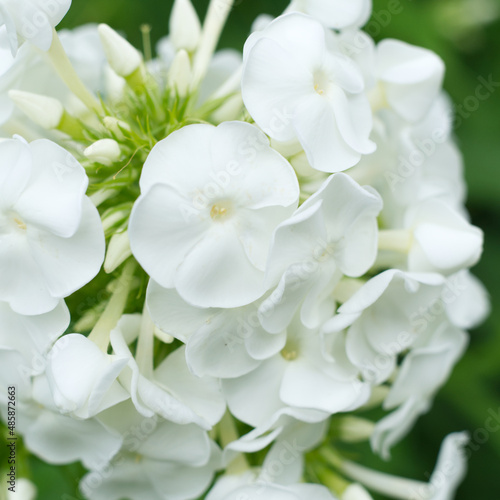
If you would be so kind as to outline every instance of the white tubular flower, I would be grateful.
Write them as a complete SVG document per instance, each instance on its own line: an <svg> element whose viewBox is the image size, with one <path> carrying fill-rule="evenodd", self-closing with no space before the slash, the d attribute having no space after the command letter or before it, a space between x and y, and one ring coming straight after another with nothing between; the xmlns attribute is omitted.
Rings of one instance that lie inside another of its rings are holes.
<svg viewBox="0 0 500 500"><path fill-rule="evenodd" d="M38 375L44 371L46 366L46 355L55 340L65 332L70 322L70 313L62 299L53 311L40 315L32 316L21 315L13 311L7 303L0 301L0 346L8 347L20 353L25 361L18 368L27 376Z"/></svg>
<svg viewBox="0 0 500 500"><path fill-rule="evenodd" d="M115 354L121 358L127 360L127 367L120 373L119 380L129 393L133 403L139 413L145 417L150 418L156 414L168 420L181 424L195 423L200 426L208 429L219 421L224 413L226 406L219 387L217 381L209 377L199 378L193 375L188 369L185 359L185 350L181 348L173 352L156 368L152 374L144 373L138 365L138 360L133 358L128 345L134 341L140 333L141 319L140 315L124 315L119 322L117 328L111 332L111 343Z"/></svg>
<svg viewBox="0 0 500 500"><path fill-rule="evenodd" d="M282 486L278 484L266 483L262 483L257 480L255 484L244 485L232 484L228 481L220 486L216 485L213 490L207 497L207 500L237 500L241 499L248 500L257 500L264 498L267 500L308 500L312 498L315 500L337 500L326 487L314 484L298 484L291 486Z"/></svg>
<svg viewBox="0 0 500 500"><path fill-rule="evenodd" d="M327 334L339 335L341 331L347 328L346 346L348 359L363 372L364 379L375 385L379 385L388 379L395 369L397 356L413 345L418 337L418 316L419 312L428 310L440 297L443 288L444 278L436 274L409 274L396 270L390 270L380 274L366 283L354 296L340 307L337 315L323 326L323 331Z"/></svg>
<svg viewBox="0 0 500 500"><path fill-rule="evenodd" d="M92 202L85 196L88 180L84 170L74 157L58 145L47 140L38 140L28 144L19 139L0 142L0 156L2 160L0 172L0 261L5 271L0 286L0 299L8 302L15 311L22 314L42 314L55 308L61 299L69 295L89 282L98 272L104 260L105 243L100 217Z"/></svg>
<svg viewBox="0 0 500 500"><path fill-rule="evenodd" d="M441 448L436 467L428 483L393 476L375 471L349 461L344 461L339 464L342 472L349 477L357 481L377 493L397 499L404 500L453 500L457 489L465 476L467 465L467 457L464 449L469 441L468 433L454 433L446 437Z"/></svg>
<svg viewBox="0 0 500 500"><path fill-rule="evenodd" d="M466 433L455 433L447 436L443 442L435 469L430 479L429 488L429 495L423 498L430 500L454 500L457 489L466 475L467 467L467 457L464 449L470 441L470 436Z"/></svg>
<svg viewBox="0 0 500 500"><path fill-rule="evenodd" d="M367 22L371 15L372 9L372 0L353 0L346 2L343 0L293 0L285 12L291 12L296 11L305 13L319 20L327 27L337 29L343 29L363 26Z"/></svg>
<svg viewBox="0 0 500 500"><path fill-rule="evenodd" d="M400 408L377 423L371 441L373 449L385 459L390 459L390 448L401 440L412 428L417 418L423 413L427 412L435 395L448 379L454 366L464 353L468 343L468 337L466 333L452 325L444 317L435 319L437 326L430 324L421 332L411 351L405 358L383 406L388 410L400 406Z"/></svg>
<svg viewBox="0 0 500 500"><path fill-rule="evenodd" d="M445 66L442 60L433 52L423 48L413 46L400 41L387 39L379 43L376 50L376 72L379 82L379 87L375 92L382 93L377 98L381 100L380 105L386 104L407 121L414 122L421 120L426 114L437 97L441 89L444 76Z"/></svg>
<svg viewBox="0 0 500 500"><path fill-rule="evenodd" d="M49 97L16 90L11 90L8 95L23 112L36 124L47 130L56 129L60 124L64 114L64 108L59 100Z"/></svg>
<svg viewBox="0 0 500 500"><path fill-rule="evenodd" d="M368 100L364 93L365 86L361 70L351 59L344 54L334 34L327 31L320 22L301 14L290 14L277 19L262 31L252 34L245 44L242 92L246 107L256 122L271 138L284 142L299 138L312 167L318 170L331 173L345 170L357 164L362 156L373 153L376 147L369 139L372 126L372 114Z"/></svg>
<svg viewBox="0 0 500 500"><path fill-rule="evenodd" d="M261 325L257 313L257 304L234 309L198 308L190 305L184 301L174 289L165 289L151 280L147 294L147 303L152 319L162 331L186 343L186 360L191 372L200 377L234 378L248 373L257 367L262 361L279 353L286 343L286 332L273 335L265 331Z"/></svg>
<svg viewBox="0 0 500 500"><path fill-rule="evenodd" d="M222 380L222 387L232 414L240 420L255 427L259 427L286 409L289 415L301 420L304 410L311 410L328 414L347 411L357 408L367 401L370 392L369 385L358 380L359 370L347 359L346 352L345 338L342 334L334 338L331 343L325 345L318 331L306 329L298 319L294 319L287 331L287 344L280 353L265 361L258 367L247 375L237 378ZM255 401L259 401L259 406L255 406Z"/></svg>
<svg viewBox="0 0 500 500"><path fill-rule="evenodd" d="M281 224L275 231L268 262L267 283L270 287L282 277L278 287L272 295L263 302L260 311L261 322L268 331L275 333L285 330L302 301L301 318L306 327L316 328L333 314L334 305L330 295L343 274L352 277L362 276L374 264L377 253L378 238L377 217L382 208L382 199L373 189L363 188L345 174L338 173L330 177L317 192L304 203L291 218Z"/></svg>
<svg viewBox="0 0 500 500"><path fill-rule="evenodd" d="M85 419L91 418L104 410L129 398L127 391L118 383L117 378L129 360L125 357L121 357L114 355L108 355L102 352L97 345L83 335L72 334L63 337L57 341L48 356L47 377L55 403L61 413L70 414L78 418Z"/></svg>
<svg viewBox="0 0 500 500"><path fill-rule="evenodd" d="M456 274L449 277L444 290L442 299L446 306L448 316L453 324L462 329L469 330L478 327L489 316L491 309L490 299L487 291L483 284L473 275L468 270L463 270Z"/></svg>
<svg viewBox="0 0 500 500"><path fill-rule="evenodd" d="M206 432L194 424L180 425L157 418L146 419L137 413L128 401L105 412L100 418L108 427L115 429L124 437L124 445L120 453L107 466L105 476L100 472L102 468L87 474L80 484L80 490L88 500L119 500L126 497L132 500L189 500L199 497L209 486L216 470L220 467L220 450L208 437Z"/></svg>
<svg viewBox="0 0 500 500"><path fill-rule="evenodd" d="M54 402L46 376L38 376L33 381L31 398L24 400L18 411L18 430L22 435L27 449L46 462L57 465L69 464L79 460L88 468L97 468L110 461L116 454L122 446L122 438L115 431L111 431L95 419L81 420L60 414ZM24 390L22 394L30 394L31 391ZM12 383L6 381L6 385Z"/></svg>
<svg viewBox="0 0 500 500"><path fill-rule="evenodd" d="M291 166L280 155L270 148L266 137L254 126L241 122L227 122L215 127L208 125L191 125L178 130L156 145L145 163L140 182L142 193L133 208L129 226L129 234L132 252L151 278L165 288L175 288L185 301L200 307L237 307L249 304L265 294L264 271L272 234L277 225L293 213L298 204L299 188L296 176Z"/></svg>
<svg viewBox="0 0 500 500"><path fill-rule="evenodd" d="M472 225L460 214L441 201L430 199L409 210L406 216L406 226L412 234L408 257L408 269L412 272L435 272L447 275L453 274L463 269L472 267L478 262L483 250L483 234L482 230Z"/></svg>
<svg viewBox="0 0 500 500"><path fill-rule="evenodd" d="M43 51L48 51L52 43L53 33L53 28L58 25L68 11L71 5L71 0L0 0L0 26L5 25L7 29L12 55L15 56L19 47L24 41L28 41Z"/></svg>

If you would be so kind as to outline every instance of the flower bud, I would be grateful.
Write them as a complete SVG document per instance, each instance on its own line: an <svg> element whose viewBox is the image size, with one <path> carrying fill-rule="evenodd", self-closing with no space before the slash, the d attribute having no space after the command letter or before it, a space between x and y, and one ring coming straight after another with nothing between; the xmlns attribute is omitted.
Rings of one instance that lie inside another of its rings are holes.
<svg viewBox="0 0 500 500"><path fill-rule="evenodd" d="M168 84L174 94L176 92L182 97L186 97L191 81L191 65L189 57L186 51L182 49L177 52L168 74Z"/></svg>
<svg viewBox="0 0 500 500"><path fill-rule="evenodd" d="M170 19L170 40L176 49L184 49L187 51L193 51L198 45L200 39L201 29L201 25L197 14L190 0L175 0Z"/></svg>
<svg viewBox="0 0 500 500"><path fill-rule="evenodd" d="M342 496L342 500L374 500L371 496L363 487L358 484L352 484L345 490Z"/></svg>
<svg viewBox="0 0 500 500"><path fill-rule="evenodd" d="M340 420L339 431L339 436L342 441L354 443L364 441L370 438L374 429L374 424L370 421L362 418L350 416L346 416Z"/></svg>
<svg viewBox="0 0 500 500"><path fill-rule="evenodd" d="M17 106L23 112L35 123L45 129L50 130L58 128L65 112L62 103L54 98L18 90L10 90L8 94L10 98Z"/></svg>
<svg viewBox="0 0 500 500"><path fill-rule="evenodd" d="M127 259L132 255L127 231L121 233L117 233L113 235L110 241L104 265L105 272L109 274L115 270Z"/></svg>
<svg viewBox="0 0 500 500"><path fill-rule="evenodd" d="M104 126L111 132L120 140L124 140L125 137L122 131L131 131L130 126L125 122L113 117L106 116L103 120Z"/></svg>
<svg viewBox="0 0 500 500"><path fill-rule="evenodd" d="M130 76L139 69L141 68L143 61L141 54L126 40L114 30L106 24L100 24L98 28L99 35L108 61L112 69L120 76L126 78Z"/></svg>
<svg viewBox="0 0 500 500"><path fill-rule="evenodd" d="M84 151L84 155L89 159L97 163L107 166L111 166L114 162L118 161L121 156L121 151L117 142L112 139L103 139L96 142L90 146Z"/></svg>

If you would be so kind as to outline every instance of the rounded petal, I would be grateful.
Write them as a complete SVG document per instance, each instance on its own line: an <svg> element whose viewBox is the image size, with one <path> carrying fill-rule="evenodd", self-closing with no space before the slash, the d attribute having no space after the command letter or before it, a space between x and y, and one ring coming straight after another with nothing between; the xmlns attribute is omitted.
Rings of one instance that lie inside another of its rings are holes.
<svg viewBox="0 0 500 500"><path fill-rule="evenodd" d="M31 231L28 227L28 240L31 254L42 272L47 287L53 297L66 297L91 281L98 273L104 261L105 247L104 233L99 213L88 197L84 197L81 210L82 215L80 223L75 234L67 239L39 230Z"/></svg>

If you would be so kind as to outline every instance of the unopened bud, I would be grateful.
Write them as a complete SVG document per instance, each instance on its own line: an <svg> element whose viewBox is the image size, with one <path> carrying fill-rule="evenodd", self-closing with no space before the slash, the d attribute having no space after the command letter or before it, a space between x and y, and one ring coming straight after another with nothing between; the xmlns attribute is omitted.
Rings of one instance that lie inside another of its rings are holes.
<svg viewBox="0 0 500 500"><path fill-rule="evenodd" d="M345 490L342 496L342 500L373 500L372 496L359 484L352 484Z"/></svg>
<svg viewBox="0 0 500 500"><path fill-rule="evenodd" d="M84 151L84 155L89 159L95 162L106 166L110 166L121 158L121 151L117 142L112 139L103 139L96 142L90 146Z"/></svg>
<svg viewBox="0 0 500 500"><path fill-rule="evenodd" d="M141 67L143 63L143 59L139 51L113 29L105 24L100 24L98 28L98 32L103 46L106 57L112 69L120 76L125 78L129 77Z"/></svg>
<svg viewBox="0 0 500 500"><path fill-rule="evenodd" d="M123 133L124 130L130 132L130 126L125 122L113 117L106 116L103 120L104 126L111 132L120 140L126 139Z"/></svg>
<svg viewBox="0 0 500 500"><path fill-rule="evenodd" d="M176 49L184 49L190 52L195 50L199 43L201 32L201 25L197 14L190 0L175 0L170 19L170 40Z"/></svg>
<svg viewBox="0 0 500 500"><path fill-rule="evenodd" d="M347 416L340 419L339 428L339 438L343 441L353 443L362 442L368 440L372 435L374 428L373 422L362 418L351 416Z"/></svg>
<svg viewBox="0 0 500 500"><path fill-rule="evenodd" d="M175 57L168 74L168 85L171 89L172 93L177 93L181 98L186 96L190 85L192 74L189 56L185 50L179 50Z"/></svg>
<svg viewBox="0 0 500 500"><path fill-rule="evenodd" d="M127 230L126 232L113 234L109 244L104 265L105 272L109 274L116 270L120 265L132 255L129 239Z"/></svg>
<svg viewBox="0 0 500 500"><path fill-rule="evenodd" d="M62 103L54 98L18 90L10 90L8 94L10 98L17 106L24 113L36 124L47 130L52 130L58 128L65 112Z"/></svg>

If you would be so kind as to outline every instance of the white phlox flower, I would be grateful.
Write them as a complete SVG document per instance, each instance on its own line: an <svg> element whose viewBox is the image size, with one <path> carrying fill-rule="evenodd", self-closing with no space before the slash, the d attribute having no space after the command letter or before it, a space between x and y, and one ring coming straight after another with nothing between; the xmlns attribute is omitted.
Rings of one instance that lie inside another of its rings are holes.
<svg viewBox="0 0 500 500"><path fill-rule="evenodd" d="M470 268L478 262L482 253L484 236L482 230L469 223L467 219L440 200L431 199L413 207L407 212L405 225L412 234L407 263L410 272L435 272L447 275L453 274L465 268Z"/></svg>
<svg viewBox="0 0 500 500"><path fill-rule="evenodd" d="M122 437L116 432L107 428L95 419L80 420L61 414L56 406L46 377L42 375L23 385L16 385L19 394L23 398L18 400L16 425L18 433L22 433L26 448L43 460L52 464L63 465L80 461L88 468L94 468L108 462L119 450L122 445ZM12 384L12 374L16 372L14 363L8 379L2 378L6 386ZM20 361L13 359L13 363ZM2 359L2 367L5 366Z"/></svg>
<svg viewBox="0 0 500 500"><path fill-rule="evenodd" d="M80 489L85 496L91 500L119 500L125 497L135 500L189 500L199 497L209 486L216 470L220 467L221 454L220 450L201 428L194 424L178 425L160 418L145 418L136 412L130 402L125 402L103 413L100 418L104 423L124 437L124 444L122 449L107 466L108 473L102 475L99 468L86 474L80 484Z"/></svg>
<svg viewBox="0 0 500 500"><path fill-rule="evenodd" d="M442 276L435 274L409 274L396 270L388 270L374 277L337 310L337 314L322 327L325 334L334 336L343 335L342 331L347 330L346 341L346 351L348 359L361 371L365 380L378 386L389 378L396 367L397 357L416 342L419 333L418 312L426 311L440 299L444 281Z"/></svg>
<svg viewBox="0 0 500 500"><path fill-rule="evenodd" d="M118 376L128 362L128 358L104 354L96 344L83 335L72 334L63 337L57 341L48 356L47 376L55 403L60 411L65 414L69 413L81 419L93 417L102 411L123 401L129 397L128 393L117 381Z"/></svg>
<svg viewBox="0 0 500 500"><path fill-rule="evenodd" d="M318 330L308 330L296 316L287 329L287 342L282 351L264 362L249 374L236 378L222 380L222 386L230 410L238 419L255 427L259 426L270 420L288 407L288 414L300 420L304 410L311 410L332 414L357 408L366 402L370 394L369 385L359 381L359 371L347 358L344 336L337 336L330 344L330 339L325 343ZM253 401L260 401L259 408L255 407Z"/></svg>
<svg viewBox="0 0 500 500"><path fill-rule="evenodd" d="M216 380L209 377L199 378L190 373L185 360L186 356L183 348L178 349L170 354L160 365L153 370L150 363L152 363L151 354L146 353L145 359L138 359L139 354L134 358L131 353L128 345L134 342L137 338L149 334L141 329L142 318L138 315L124 315L111 333L111 344L117 358L125 360L126 366L117 376L122 386L126 388L137 411L144 417L151 418L156 414L166 419L180 424L195 423L205 428L209 428L220 420L225 410L225 403ZM149 333L152 338L152 329ZM144 339L139 338L139 343Z"/></svg>
<svg viewBox="0 0 500 500"><path fill-rule="evenodd" d="M268 333L261 325L258 316L258 304L233 309L211 308L197 308L184 301L174 289L166 289L151 280L148 288L147 303L152 318L161 330L186 344L185 354L187 363L193 373L200 377L234 378L245 374L259 366L262 360L270 358L282 350L286 342L286 332L282 331L275 334Z"/></svg>
<svg viewBox="0 0 500 500"><path fill-rule="evenodd" d="M317 192L304 203L291 218L282 223L274 233L267 269L267 283L270 287L280 279L278 287L262 304L259 311L262 324L268 331L275 333L284 331L301 303L300 313L303 323L310 328L318 327L332 315L334 305L331 294L343 275L354 277L363 276L374 263L377 253L378 236L377 217L382 207L380 196L370 188L363 188L345 174L338 173L330 177Z"/></svg>
<svg viewBox="0 0 500 500"><path fill-rule="evenodd" d="M242 122L227 122L215 127L208 125L191 125L178 130L156 145L145 163L140 182L142 194L135 204L130 220L129 233L132 252L151 278L165 288L175 288L185 301L201 307L237 307L249 304L264 295L264 271L272 234L277 225L292 214L298 203L299 188L297 179L290 165L277 153L269 147L267 139L256 127Z"/></svg>
<svg viewBox="0 0 500 500"><path fill-rule="evenodd" d="M71 5L71 0L2 0L0 3L0 26L5 25L7 29L11 51L13 56L15 56L20 45L27 41L42 50L48 51L52 43L53 33L53 28L58 25L68 11Z"/></svg>
<svg viewBox="0 0 500 500"><path fill-rule="evenodd" d="M443 315L427 326L425 330L421 331L411 350L405 358L393 383L390 391L384 402L383 406L387 411L401 406L394 414L384 418L377 423L371 439L372 447L387 460L390 456L389 451L412 427L419 415L428 411L435 395L448 379L454 366L464 353L468 343L468 334L450 324L447 318Z"/></svg>
<svg viewBox="0 0 500 500"><path fill-rule="evenodd" d="M256 122L271 138L281 141L289 141L298 137L312 167L323 172L337 172L345 170L357 164L363 155L375 152L375 144L369 140L372 124L372 115L366 94L363 75L358 65L344 53L332 33L326 30L319 21L304 15L295 13L278 18L265 29L250 36L245 45L242 93L245 105Z"/></svg>
<svg viewBox="0 0 500 500"><path fill-rule="evenodd" d="M55 308L61 299L69 295L89 282L98 272L104 260L104 236L99 214L89 198L85 196L88 180L83 168L72 155L51 141L41 139L28 144L19 138L0 142L0 257L5 268L0 286L0 299L9 303L16 312L23 314L42 314Z"/></svg>
<svg viewBox="0 0 500 500"><path fill-rule="evenodd" d="M355 0L348 2L341 0L293 0L285 12L292 12L296 11L305 13L317 19L330 28L339 29L343 29L364 26L372 14L372 0Z"/></svg>
<svg viewBox="0 0 500 500"><path fill-rule="evenodd" d="M46 367L46 355L56 339L65 332L70 322L70 313L65 303L61 300L54 310L40 315L29 316L18 314L5 302L0 302L0 346L16 351L23 357L23 362L16 370L22 371L25 376L37 375L43 373Z"/></svg>
<svg viewBox="0 0 500 500"><path fill-rule="evenodd" d="M379 86L374 90L372 101L376 107L388 106L408 122L415 122L421 120L426 114L441 90L445 68L444 64L440 57L429 50L411 45L397 40L387 39L379 43L376 49L375 64L375 70Z"/></svg>

